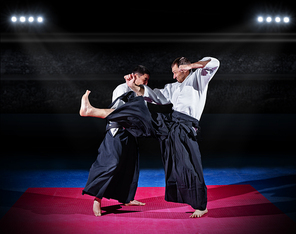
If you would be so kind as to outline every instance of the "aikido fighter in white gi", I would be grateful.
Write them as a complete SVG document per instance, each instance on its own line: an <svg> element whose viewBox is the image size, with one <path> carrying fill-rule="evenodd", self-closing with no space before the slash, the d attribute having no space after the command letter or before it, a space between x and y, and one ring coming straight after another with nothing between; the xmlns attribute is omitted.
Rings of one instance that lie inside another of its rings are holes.
<svg viewBox="0 0 296 234"><path fill-rule="evenodd" d="M207 92L209 83L217 71L220 64L217 59L210 57L206 57L195 63L191 63L186 57L179 57L171 65L173 77L178 82L168 84L162 89L157 89L151 90L148 86L144 85L139 86L135 84L135 77L131 74L126 80L128 86L139 96L143 96L146 101L162 105L170 103L173 104L173 112L168 115L161 114L155 118L158 122L157 126L165 126L158 129L160 133L159 138L162 154L162 159L165 167L166 185L165 199L172 202L187 203L193 207L195 211L190 217L194 218L202 216L208 212L207 207L207 190L204 179L199 148L196 136L199 128L198 123L200 119L205 105Z"/></svg>

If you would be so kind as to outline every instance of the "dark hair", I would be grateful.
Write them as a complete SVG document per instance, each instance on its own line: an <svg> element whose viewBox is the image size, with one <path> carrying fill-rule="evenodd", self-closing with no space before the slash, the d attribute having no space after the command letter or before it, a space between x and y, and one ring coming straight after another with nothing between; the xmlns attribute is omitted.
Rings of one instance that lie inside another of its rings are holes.
<svg viewBox="0 0 296 234"><path fill-rule="evenodd" d="M136 73L141 75L148 74L150 77L150 72L146 67L142 65L138 65L138 66L134 68L133 73Z"/></svg>
<svg viewBox="0 0 296 234"><path fill-rule="evenodd" d="M179 67L180 65L184 65L191 64L191 62L185 57L178 57L180 58L176 58L173 62L171 66L172 68L175 64Z"/></svg>

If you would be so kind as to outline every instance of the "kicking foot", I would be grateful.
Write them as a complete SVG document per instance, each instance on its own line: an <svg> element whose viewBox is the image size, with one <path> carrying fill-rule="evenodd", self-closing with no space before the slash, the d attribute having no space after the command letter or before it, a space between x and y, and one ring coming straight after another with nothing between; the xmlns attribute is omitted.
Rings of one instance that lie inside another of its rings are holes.
<svg viewBox="0 0 296 234"><path fill-rule="evenodd" d="M143 203L136 200L132 200L134 201L130 201L130 203L126 203L125 206L143 206L147 203Z"/></svg>
<svg viewBox="0 0 296 234"><path fill-rule="evenodd" d="M206 207L206 209L202 211L200 210L195 210L195 212L189 217L192 218L199 218L203 216L204 214L208 213L208 209Z"/></svg>
<svg viewBox="0 0 296 234"><path fill-rule="evenodd" d="M95 198L93 205L93 209L94 215L98 217L99 216L101 216L101 200L103 199Z"/></svg>
<svg viewBox="0 0 296 234"><path fill-rule="evenodd" d="M90 103L88 97L91 91L87 90L85 94L82 97L81 102L80 115L86 117L86 116L90 116L91 112L93 108Z"/></svg>
<svg viewBox="0 0 296 234"><path fill-rule="evenodd" d="M101 109L93 107L90 103L89 100L88 95L89 97L90 92L88 89L85 94L82 96L81 103L80 112L79 112L81 116L86 117L90 117L105 118L111 113L115 110L113 109Z"/></svg>

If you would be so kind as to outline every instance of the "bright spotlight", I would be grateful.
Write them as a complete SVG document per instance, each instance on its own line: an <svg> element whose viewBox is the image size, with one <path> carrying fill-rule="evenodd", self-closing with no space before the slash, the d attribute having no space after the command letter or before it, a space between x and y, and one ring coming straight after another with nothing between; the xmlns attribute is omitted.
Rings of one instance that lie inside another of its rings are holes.
<svg viewBox="0 0 296 234"><path fill-rule="evenodd" d="M289 23L290 20L289 17L284 17L283 21L286 23Z"/></svg>
<svg viewBox="0 0 296 234"><path fill-rule="evenodd" d="M30 23L34 22L34 17L30 16L28 19L28 20Z"/></svg>
<svg viewBox="0 0 296 234"><path fill-rule="evenodd" d="M17 15L18 14L12 15L10 17L11 23L18 25L18 24L22 25L22 29L23 28L26 26L30 28L34 27L34 25L38 25L38 24L43 26L44 20L43 16L41 14L37 15L35 15L30 13L26 15L25 14Z"/></svg>
<svg viewBox="0 0 296 234"><path fill-rule="evenodd" d="M267 17L266 20L266 22L270 23L272 20L272 18L271 17Z"/></svg>
<svg viewBox="0 0 296 234"><path fill-rule="evenodd" d="M18 21L17 20L17 19L14 15L12 18L11 16L11 21L14 22Z"/></svg>
<svg viewBox="0 0 296 234"><path fill-rule="evenodd" d="M43 17L38 17L37 20L40 24L41 23L43 22Z"/></svg>
<svg viewBox="0 0 296 234"><path fill-rule="evenodd" d="M257 19L257 21L261 23L262 21L263 23L263 17L261 16L260 15Z"/></svg>
<svg viewBox="0 0 296 234"><path fill-rule="evenodd" d="M22 23L26 21L26 18L23 16L20 17L20 22L22 22Z"/></svg>
<svg viewBox="0 0 296 234"><path fill-rule="evenodd" d="M276 17L275 20L275 22L279 23L280 21L281 23L281 18L280 17Z"/></svg>

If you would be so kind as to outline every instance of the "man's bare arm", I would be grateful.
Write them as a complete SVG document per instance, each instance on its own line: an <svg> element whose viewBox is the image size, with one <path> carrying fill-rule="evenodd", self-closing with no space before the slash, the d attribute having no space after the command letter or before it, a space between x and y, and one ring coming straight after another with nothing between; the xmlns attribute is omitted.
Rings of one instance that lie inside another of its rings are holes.
<svg viewBox="0 0 296 234"><path fill-rule="evenodd" d="M140 86L135 84L135 80L136 78L134 74L130 74L125 76L124 77L126 81L126 84L135 92L137 96L143 96L144 94L144 87L140 85Z"/></svg>

